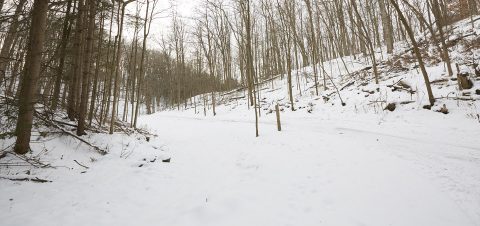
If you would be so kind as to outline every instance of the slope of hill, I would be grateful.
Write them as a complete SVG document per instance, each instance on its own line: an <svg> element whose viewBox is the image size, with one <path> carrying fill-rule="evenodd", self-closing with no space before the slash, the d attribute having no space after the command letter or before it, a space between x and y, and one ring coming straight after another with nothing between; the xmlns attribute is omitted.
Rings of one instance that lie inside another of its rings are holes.
<svg viewBox="0 0 480 226"><path fill-rule="evenodd" d="M371 65L367 58L359 56L339 58L317 65L318 69L326 74L325 88L322 76L319 77L319 96L315 96L315 89L312 66L293 71L292 82L295 111L312 113L316 111L327 111L349 113L377 113L384 115L384 110L388 104L395 104L395 111L422 111L428 108L429 102L425 86L425 82L418 68L418 64L408 43L396 43L396 50L393 55L389 55L384 51L377 52L377 58L381 60L378 66L379 70L379 84L375 84ZM424 56L436 104L430 108L433 112L440 111L445 104L448 113L459 114L480 123L479 109L476 103L480 98L480 17L474 18L475 26L472 30L470 19L458 22L450 28L448 44L454 70L454 75L450 77L446 72L445 64L441 60L440 55L430 40L428 35L424 38L420 38L424 51ZM274 106L278 103L286 113L291 106L288 96L287 75L281 75L262 83L257 86L260 109L260 114L271 114L274 110ZM240 109L249 110L246 89L240 90L218 94L220 99L216 111L220 115L225 112L236 111ZM468 74L469 80L473 83L470 89L458 90L457 73ZM196 109L189 109L194 113L203 114L203 107L199 103ZM203 98L199 96L197 100Z"/></svg>

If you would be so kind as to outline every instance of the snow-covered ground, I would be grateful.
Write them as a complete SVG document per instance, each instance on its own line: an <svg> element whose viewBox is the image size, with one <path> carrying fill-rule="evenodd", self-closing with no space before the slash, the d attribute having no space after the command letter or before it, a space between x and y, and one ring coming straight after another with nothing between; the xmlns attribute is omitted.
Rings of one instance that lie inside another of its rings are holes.
<svg viewBox="0 0 480 226"><path fill-rule="evenodd" d="M348 71L338 59L325 63L326 71L332 76L346 106L342 106L337 92L331 81L327 81L328 91L320 86L320 96L314 95L312 68L305 68L294 74L294 104L296 111L290 111L285 79L276 79L260 86L260 136L255 138L254 110L249 110L244 90L218 96L217 116L213 117L211 108L204 117L202 104L181 111L171 110L141 117L138 122L157 136L135 134L128 136L119 132L113 135L90 133L84 138L94 145L107 150L109 154L102 156L69 136L34 130L33 152L28 155L56 168L36 168L9 155L1 160L11 165L0 167L0 226L35 225L123 225L212 226L353 225L384 226L388 225L409 226L480 226L480 95L475 93L480 86L479 78L471 76L475 88L459 92L456 81L445 74L443 65L428 63L428 69L437 103L431 110L422 109L428 102L422 78L411 61L381 63L380 68L380 84L376 85L364 69L369 63L346 57ZM459 44L451 49L456 63L468 59L479 60L480 51L476 48L466 51ZM466 22L460 23L457 36L470 34L470 42L479 36L480 21L475 30L469 29ZM276 119L273 110L276 103L281 105L282 132L276 131ZM0 141L0 151L14 143L13 137ZM24 178L43 179L51 182L11 181ZM388 103L396 103L396 109L392 112L383 110ZM448 108L449 114L436 113L444 104Z"/></svg>
<svg viewBox="0 0 480 226"><path fill-rule="evenodd" d="M141 122L147 124L159 137L142 144L160 147L156 150L138 148L126 158L121 158L118 150L100 159L87 170L77 165L74 170L43 176L54 182L41 184L3 181L0 185L0 213L1 225L167 225L175 226L210 225L390 225L480 225L480 130L477 124L431 111L391 113L386 115L338 113L326 110L312 114L282 113L283 131L277 132L273 114L261 117L261 137L255 139L253 121L249 115L227 114L214 117L193 116L189 113L167 112L142 117ZM159 161L165 156L172 156L170 164Z"/></svg>
<svg viewBox="0 0 480 226"><path fill-rule="evenodd" d="M167 194L176 193L171 200L158 208L169 210L160 218L165 220L166 225L478 225L480 220L480 143L477 138L480 134L478 126L452 124L448 125L433 124L431 118L442 119L442 115L403 116L394 114L379 118L373 116L339 115L332 112L325 112L312 116L284 115L284 132L276 132L274 117L263 119L261 125L261 138L255 139L246 134L253 134L253 122L241 117L219 117L215 119L189 118L167 113L158 115L165 119L158 121L163 124L157 131L160 137L173 137L166 143L179 152L175 154L175 161L184 166L186 170L178 169L172 173L182 180L176 185L176 179L168 179L169 183L165 183ZM458 133L464 134L463 140L456 140Z"/></svg>

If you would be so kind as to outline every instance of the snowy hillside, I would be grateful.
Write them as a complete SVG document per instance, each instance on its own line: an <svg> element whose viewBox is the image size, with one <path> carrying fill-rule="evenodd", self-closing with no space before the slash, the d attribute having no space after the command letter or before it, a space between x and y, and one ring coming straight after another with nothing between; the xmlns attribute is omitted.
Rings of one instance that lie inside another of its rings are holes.
<svg viewBox="0 0 480 226"><path fill-rule="evenodd" d="M385 51L377 52L377 57L380 61L379 66L380 75L378 86L374 81L371 63L364 57L346 57L342 59L336 59L317 65L319 72L323 67L327 77L326 81L327 87L323 88L323 80L319 77L319 85L320 95L316 97L312 67L303 68L293 72L292 84L294 99L294 107L296 111L312 113L316 111L324 111L365 114L372 113L383 115L388 114L384 110L388 104L395 104L397 111L422 111L429 103L424 81L421 75L415 58L408 43L396 43L396 52L392 55L388 55ZM471 29L470 20L465 20L452 25L451 32L448 45L452 45L450 52L453 62L459 65L460 73L468 73L473 85L472 89L459 90L456 76L449 77L446 72L446 68L431 42L424 42L428 46L427 61L427 69L436 103L431 110L440 111L444 103L451 114L460 114L462 118L469 119L473 122L480 122L480 107L477 102L480 98L480 40L480 16L475 19L475 29ZM273 112L277 102L288 115L287 109L291 108L288 98L287 82L286 75L282 75L258 85L261 114L269 114ZM236 111L239 109L248 110L248 103L246 89L234 92L219 93L220 103L224 105L215 111L221 116L224 112ZM196 112L203 115L203 106L197 106ZM454 68L454 74L459 72ZM194 114L196 109L191 109ZM202 95L196 98L201 99Z"/></svg>

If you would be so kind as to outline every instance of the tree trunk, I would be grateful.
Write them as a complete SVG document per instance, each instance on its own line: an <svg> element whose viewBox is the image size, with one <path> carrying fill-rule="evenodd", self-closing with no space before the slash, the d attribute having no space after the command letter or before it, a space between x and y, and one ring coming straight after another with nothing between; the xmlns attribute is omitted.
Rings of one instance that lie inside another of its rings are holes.
<svg viewBox="0 0 480 226"><path fill-rule="evenodd" d="M117 53L115 63L115 76L113 94L113 98L112 111L111 118L109 134L113 134L114 130L114 126L116 118L116 114L118 101L117 99L118 95L119 80L120 74L120 64L121 52L122 38L123 26L125 10L126 5L130 2L126 2L128 3L123 3L121 10L120 21L118 33Z"/></svg>
<svg viewBox="0 0 480 226"><path fill-rule="evenodd" d="M93 38L95 27L95 22L96 6L97 2L94 0L87 0L88 6L89 6L88 29L85 54L83 66L82 83L82 88L80 104L78 121L77 134L79 136L85 135L85 121L88 104L89 96L89 90L91 74L91 63L93 48Z"/></svg>
<svg viewBox="0 0 480 226"><path fill-rule="evenodd" d="M29 41L27 49L25 68L23 76L22 75L23 84L20 91L19 100L19 111L16 129L16 133L17 137L14 151L19 154L24 154L28 152L31 146L29 146L34 113L35 95L37 88L37 84L41 68L41 63L43 50L43 46L45 39L46 25L46 21L48 9L48 0L35 0L33 5L32 14L32 20L29 33Z"/></svg>
<svg viewBox="0 0 480 226"><path fill-rule="evenodd" d="M313 69L314 75L315 91L317 96L319 95L318 88L318 79L317 60L317 39L315 34L315 30L313 20L313 14L312 7L310 1L311 0L304 0L306 4L307 7L309 24L310 28L311 56L312 59L311 62Z"/></svg>
<svg viewBox="0 0 480 226"><path fill-rule="evenodd" d="M107 115L108 109L108 104L107 98L109 101L111 82L111 77L110 71L113 71L113 67L111 67L111 65L109 61L110 59L111 46L112 36L112 28L114 19L115 5L115 1L112 1L111 13L110 17L111 19L109 27L109 31L107 48L106 61L106 68L103 87L103 92L101 105L100 112L100 120L99 124L102 125L105 123ZM113 50L113 55L115 54L115 50ZM115 42L114 45L115 47Z"/></svg>
<svg viewBox="0 0 480 226"><path fill-rule="evenodd" d="M443 59L446 65L448 73L449 76L453 76L453 72L449 55L448 48L446 44L444 31L443 28L444 24L445 26L445 21L442 19L441 12L438 0L433 0L432 5L432 10L433 14L437 21L437 25L440 37L440 42L441 42ZM435 36L435 33L432 33L432 36Z"/></svg>
<svg viewBox="0 0 480 226"><path fill-rule="evenodd" d="M102 12L100 26L100 31L98 35L97 44L97 48L95 68L93 87L90 105L89 115L88 116L89 126L91 126L94 115L96 111L95 112L96 105L96 101L98 94L98 83L100 67L100 60L102 56L103 51L103 44L104 22L105 18Z"/></svg>
<svg viewBox="0 0 480 226"><path fill-rule="evenodd" d="M66 51L66 49L71 30L70 15L72 3L72 0L68 0L67 5L67 9L65 17L63 24L62 38L60 42L59 59L58 67L55 80L54 91L52 99L51 108L52 112L56 111L58 105L58 101L60 93L61 83L63 76L63 71L65 63Z"/></svg>
<svg viewBox="0 0 480 226"><path fill-rule="evenodd" d="M385 41L387 48L387 53L393 53L393 46L394 42L393 37L392 31L393 33L392 26L391 18L388 14L386 9L385 0L378 0L381 17L382 23L383 37Z"/></svg>
<svg viewBox="0 0 480 226"><path fill-rule="evenodd" d="M70 76L70 81L68 101L67 111L68 117L73 122L77 116L77 102L79 90L79 79L82 74L83 45L83 29L84 0L79 0L78 5L78 11L76 21L76 31L74 45L74 57L73 76Z"/></svg>
<svg viewBox="0 0 480 226"><path fill-rule="evenodd" d="M399 19L402 23L403 24L408 35L412 43L416 57L418 61L425 83L430 103L433 106L435 102L435 98L434 98L429 79L427 71L426 71L424 63L418 45L418 43L416 42L414 34L407 21L397 3L396 0L390 0L390 1L397 12Z"/></svg>
<svg viewBox="0 0 480 226"><path fill-rule="evenodd" d="M0 53L0 86L1 86L6 77L6 69L10 61L11 61L10 56L11 49L15 40L17 35L17 31L20 24L18 20L20 15L23 11L24 4L28 1L24 0L20 0L20 1L17 6L10 26L5 37Z"/></svg>
<svg viewBox="0 0 480 226"><path fill-rule="evenodd" d="M149 15L149 10L150 2L151 1L147 0L146 12L145 16L144 27L144 33L143 37L142 50L140 66L140 71L138 77L137 94L136 92L137 97L137 101L135 110L135 114L133 126L135 129L137 125L137 121L140 108L141 100L140 91L143 84L144 74L145 61L146 55L146 48L147 38L149 34L151 26L151 23L153 19L153 13L155 9L156 1L157 0L154 0L151 12L150 13L150 18ZM147 103L147 108L149 107Z"/></svg>

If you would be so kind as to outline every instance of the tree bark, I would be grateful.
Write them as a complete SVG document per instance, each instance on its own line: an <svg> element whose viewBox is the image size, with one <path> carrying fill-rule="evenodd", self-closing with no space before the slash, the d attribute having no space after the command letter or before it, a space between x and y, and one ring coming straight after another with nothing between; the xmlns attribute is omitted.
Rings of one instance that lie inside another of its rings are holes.
<svg viewBox="0 0 480 226"><path fill-rule="evenodd" d="M14 151L19 154L26 154L30 149L30 141L34 110L35 98L35 94L37 90L37 85L40 72L44 41L45 41L46 21L48 9L48 0L35 0L33 5L32 14L32 20L29 33L29 40L27 50L26 60L24 73L22 77L23 83L20 91L19 102L19 111L16 129L16 133L17 137Z"/></svg>
<svg viewBox="0 0 480 226"><path fill-rule="evenodd" d="M89 24L88 25L88 31L87 35L85 55L83 64L82 85L81 98L80 103L78 123L77 131L77 135L80 136L85 135L85 121L88 104L89 96L89 90L91 74L91 63L93 48L93 37L95 28L95 24L96 6L97 2L94 0L87 0L88 5L89 9L88 20Z"/></svg>
<svg viewBox="0 0 480 226"><path fill-rule="evenodd" d="M83 33L84 27L83 29L84 0L79 0L78 5L78 11L76 21L76 31L74 45L74 57L73 76L70 76L70 81L69 90L67 111L68 117L73 122L77 116L77 102L79 90L79 81L82 74L83 45Z"/></svg>

